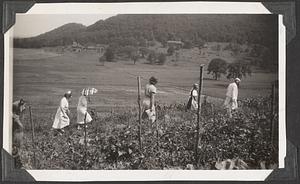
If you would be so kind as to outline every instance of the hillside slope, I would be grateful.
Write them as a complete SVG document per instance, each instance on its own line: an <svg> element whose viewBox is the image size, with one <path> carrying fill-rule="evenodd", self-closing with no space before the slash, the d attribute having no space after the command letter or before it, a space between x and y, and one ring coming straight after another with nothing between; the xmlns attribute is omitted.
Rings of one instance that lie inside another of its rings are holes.
<svg viewBox="0 0 300 184"><path fill-rule="evenodd" d="M225 42L254 43L264 45L269 47L277 43L277 16L271 15L221 15L179 14L173 15L149 14L145 15L141 14L137 15L131 14L127 15L121 14L109 18L105 20L101 20L90 26L86 27L82 25L73 23L65 25L56 29L36 37L23 39L15 39L15 47L36 47L66 45L71 44L73 40L82 43L80 44L97 43L107 44L114 43L126 45L140 45L147 40L156 40L163 43L169 40L178 40L187 41L196 44L201 40L209 42Z"/></svg>

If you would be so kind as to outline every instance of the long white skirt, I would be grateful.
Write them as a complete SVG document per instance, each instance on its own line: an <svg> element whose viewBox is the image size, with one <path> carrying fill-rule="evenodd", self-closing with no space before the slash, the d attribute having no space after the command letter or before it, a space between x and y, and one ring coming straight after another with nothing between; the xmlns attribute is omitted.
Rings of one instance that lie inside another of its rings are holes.
<svg viewBox="0 0 300 184"><path fill-rule="evenodd" d="M55 117L55 119L52 126L55 129L61 129L67 126L69 126L70 122L70 120L68 116L64 111L63 113L61 109L60 106L57 110Z"/></svg>
<svg viewBox="0 0 300 184"><path fill-rule="evenodd" d="M193 111L197 111L198 109L198 102L196 100L192 99L191 106L191 110Z"/></svg>
<svg viewBox="0 0 300 184"><path fill-rule="evenodd" d="M89 113L88 113L86 108L77 108L77 124L84 124L85 113L86 114L87 112L86 119L86 123L88 123L92 121L92 119Z"/></svg>
<svg viewBox="0 0 300 184"><path fill-rule="evenodd" d="M150 99L146 98L143 100L143 104L142 102L144 112L147 114L149 120L151 120L152 124L156 119L156 117L155 106L152 107L152 109L150 109Z"/></svg>

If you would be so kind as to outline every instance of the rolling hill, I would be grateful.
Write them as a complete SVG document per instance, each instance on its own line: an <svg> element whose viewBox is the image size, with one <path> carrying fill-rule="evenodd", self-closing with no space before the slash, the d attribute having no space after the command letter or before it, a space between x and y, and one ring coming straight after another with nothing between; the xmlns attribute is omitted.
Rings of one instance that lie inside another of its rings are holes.
<svg viewBox="0 0 300 184"><path fill-rule="evenodd" d="M15 39L15 47L36 48L47 46L70 45L74 40L82 44L97 43L107 44L116 43L122 45L133 45L140 46L146 40L155 40L163 43L169 40L180 40L190 42L196 44L201 40L209 42L226 42L249 43L259 44L271 47L277 43L277 16L273 15L223 15L189 14L178 14L174 15L166 14L149 14L145 15L141 14L121 14L109 18L105 20L100 20L94 24L87 27L83 25L74 23L70 23L48 32L32 38Z"/></svg>

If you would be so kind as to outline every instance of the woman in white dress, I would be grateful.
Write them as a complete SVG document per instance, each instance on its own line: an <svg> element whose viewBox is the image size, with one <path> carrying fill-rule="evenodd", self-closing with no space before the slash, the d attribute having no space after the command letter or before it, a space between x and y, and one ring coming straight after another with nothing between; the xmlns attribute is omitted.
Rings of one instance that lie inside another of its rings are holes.
<svg viewBox="0 0 300 184"><path fill-rule="evenodd" d="M86 95L87 97L89 93L89 89L83 89L83 90L80 97L79 98L77 109L77 119L78 129L81 129L81 125L83 125L85 123L89 123L93 120L92 119L90 115L87 111L87 100Z"/></svg>
<svg viewBox="0 0 300 184"><path fill-rule="evenodd" d="M158 81L155 77L151 77L149 80L149 84L146 85L145 90L145 97L143 101L143 116L142 114L143 119L147 118L153 123L154 123L156 119L155 104L155 95L157 92L157 90L155 86L156 85Z"/></svg>
<svg viewBox="0 0 300 184"><path fill-rule="evenodd" d="M190 91L190 95L189 100L187 106L187 108L188 110L197 111L198 107L198 101L197 103L198 95L198 91L199 87L197 83L196 82L193 86L192 90Z"/></svg>
<svg viewBox="0 0 300 184"><path fill-rule="evenodd" d="M62 129L70 125L70 120L69 116L70 114L69 105L69 100L72 96L72 95L71 91L67 91L69 92L65 93L63 98L61 99L60 104L57 110L54 121L52 127L54 129L62 133L65 131Z"/></svg>

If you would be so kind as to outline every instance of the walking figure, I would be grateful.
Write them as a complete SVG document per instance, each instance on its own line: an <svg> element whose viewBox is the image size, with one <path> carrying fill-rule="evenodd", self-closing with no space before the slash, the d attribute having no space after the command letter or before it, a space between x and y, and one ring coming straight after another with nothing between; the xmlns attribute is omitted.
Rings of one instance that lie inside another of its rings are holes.
<svg viewBox="0 0 300 184"><path fill-rule="evenodd" d="M145 90L145 97L143 101L143 111L142 118L144 119L148 118L151 122L152 123L154 123L156 119L155 104L155 94L157 93L157 89L155 85L156 85L158 81L155 77L151 77L149 80L149 84L146 85Z"/></svg>
<svg viewBox="0 0 300 184"><path fill-rule="evenodd" d="M78 130L81 129L81 125L83 125L85 123L89 123L93 120L92 119L90 115L87 111L87 97L89 93L89 89L83 89L82 93L81 91L81 96L79 98L77 109L77 122L78 126L77 128Z"/></svg>
<svg viewBox="0 0 300 184"><path fill-rule="evenodd" d="M198 92L199 86L196 82L193 86L192 90L190 91L190 95L187 105L187 110L197 111L198 107L197 99L198 95Z"/></svg>
<svg viewBox="0 0 300 184"><path fill-rule="evenodd" d="M238 78L235 78L233 82L228 85L226 94L226 98L224 102L224 105L227 110L227 114L228 114L231 119L232 117L232 111L237 109L238 107L237 99L238 97L238 91L239 83L242 81Z"/></svg>
<svg viewBox="0 0 300 184"><path fill-rule="evenodd" d="M60 134L64 133L64 129L62 129L70 125L70 120L69 116L70 114L69 105L69 101L72 96L72 95L71 91L69 91L65 93L63 98L61 99L60 104L57 110L54 121L52 127L53 129L57 130Z"/></svg>

